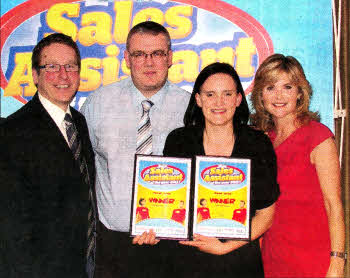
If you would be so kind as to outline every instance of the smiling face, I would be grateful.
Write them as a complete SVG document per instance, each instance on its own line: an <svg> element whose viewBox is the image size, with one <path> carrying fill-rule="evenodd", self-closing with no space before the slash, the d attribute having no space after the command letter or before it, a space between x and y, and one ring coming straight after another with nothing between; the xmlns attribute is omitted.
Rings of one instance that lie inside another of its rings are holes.
<svg viewBox="0 0 350 278"><path fill-rule="evenodd" d="M80 81L80 76L79 72L66 72L64 67L61 66L60 70L57 72L46 72L45 69L40 69L38 74L37 70L33 70L33 80L39 90L37 91L52 103L56 105L65 111L72 100L78 89ZM57 64L61 65L70 64L77 64L77 59L74 49L64 44L54 43L43 48L40 57L40 65L51 64Z"/></svg>
<svg viewBox="0 0 350 278"><path fill-rule="evenodd" d="M268 84L263 88L262 97L265 109L273 116L274 120L285 119L289 119L294 120L296 117L297 102L300 97L300 94L297 86L291 82L289 77L285 72L281 72L277 81L273 84Z"/></svg>
<svg viewBox="0 0 350 278"><path fill-rule="evenodd" d="M166 81L168 76L168 70L172 63L172 51L168 49L168 42L166 36L161 33L157 35L146 33L136 33L130 38L129 45L129 49L124 52L124 55L126 63L131 72L131 77L136 88L146 97L150 97L156 93L162 88ZM144 59L138 60L132 55L139 52L143 52L147 54L153 53L156 51L161 51L167 54L166 56L158 57L152 57L149 55Z"/></svg>
<svg viewBox="0 0 350 278"><path fill-rule="evenodd" d="M235 83L233 79L230 75L222 73L217 73L208 77L201 87L199 94L196 94L196 101L198 106L201 107L205 120L205 126L228 126L232 127L233 123L233 118L237 107L240 105L242 98L241 94L237 93L237 88Z"/></svg>

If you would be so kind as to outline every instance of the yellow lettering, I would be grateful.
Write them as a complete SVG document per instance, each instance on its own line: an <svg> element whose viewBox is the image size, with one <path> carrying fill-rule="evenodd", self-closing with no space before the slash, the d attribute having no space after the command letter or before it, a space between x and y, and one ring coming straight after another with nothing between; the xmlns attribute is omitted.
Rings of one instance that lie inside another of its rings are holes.
<svg viewBox="0 0 350 278"><path fill-rule="evenodd" d="M210 175L214 175L216 172L216 168L211 168L210 171Z"/></svg>
<svg viewBox="0 0 350 278"><path fill-rule="evenodd" d="M150 168L150 172L149 173L153 175L154 173L155 175L155 169L157 168Z"/></svg>
<svg viewBox="0 0 350 278"><path fill-rule="evenodd" d="M186 17L192 16L193 11L193 7L191 6L175 6L168 9L165 14L165 21L171 26L176 28L167 28L172 39L178 39L187 37L192 31L192 21L188 18Z"/></svg>
<svg viewBox="0 0 350 278"><path fill-rule="evenodd" d="M127 66L125 59L123 59L122 62L121 68L123 73L125 74L124 76L120 76L120 78L121 80L127 78L131 73L130 74L130 70Z"/></svg>
<svg viewBox="0 0 350 278"><path fill-rule="evenodd" d="M223 47L217 52L213 49L206 49L200 52L201 59L202 61L201 66L201 70L205 68L208 65L217 61L230 64L233 65L234 54L234 50L230 47Z"/></svg>
<svg viewBox="0 0 350 278"><path fill-rule="evenodd" d="M217 57L219 62L226 63L233 65L234 54L234 50L230 47L222 47L217 53Z"/></svg>
<svg viewBox="0 0 350 278"><path fill-rule="evenodd" d="M164 18L163 13L160 9L154 8L147 8L138 12L134 17L133 22L133 26L137 25L139 23L149 20L151 20L160 24L163 25L164 21Z"/></svg>
<svg viewBox="0 0 350 278"><path fill-rule="evenodd" d="M74 22L63 17L63 14L67 14L68 17L78 17L80 10L80 3L60 3L55 5L54 5L48 10L46 19L47 21L47 25L53 30L60 33L63 33L72 37L75 42L77 38L78 29Z"/></svg>
<svg viewBox="0 0 350 278"><path fill-rule="evenodd" d="M238 45L236 49L236 70L239 76L242 77L250 77L254 75L254 70L255 70L253 66L251 66L252 62L252 57L256 52L256 47L253 41L253 38L241 38Z"/></svg>
<svg viewBox="0 0 350 278"><path fill-rule="evenodd" d="M106 49L106 54L110 57L107 57L102 60L103 72L103 77L102 81L103 85L106 85L119 81L118 74L120 66L120 63L116 56L118 56L119 52L120 52L119 48L115 45L109 45Z"/></svg>
<svg viewBox="0 0 350 278"><path fill-rule="evenodd" d="M32 76L31 59L32 53L16 53L15 58L15 64L16 64L11 77L9 81L7 86L4 91L4 96L21 96L22 94L25 96L33 96L37 89L33 81ZM21 86L27 84L29 85L24 87Z"/></svg>
<svg viewBox="0 0 350 278"><path fill-rule="evenodd" d="M114 39L117 44L125 43L126 41L130 26L133 5L132 1L115 1L114 9L116 15L114 25Z"/></svg>
<svg viewBox="0 0 350 278"><path fill-rule="evenodd" d="M85 46L90 46L96 43L102 45L106 45L112 43L112 33L111 35L112 27L112 20L111 16L106 13L100 12L91 12L82 15L81 25L86 27L81 28L79 31L78 37L81 44ZM92 26L87 26L92 24L96 24Z"/></svg>
<svg viewBox="0 0 350 278"><path fill-rule="evenodd" d="M100 69L101 67L101 60L97 58L87 58L82 60L81 73L81 79L80 84L79 91L91 91L96 89L100 86L101 82L101 74L96 70L94 69Z"/></svg>
<svg viewBox="0 0 350 278"><path fill-rule="evenodd" d="M205 175L204 179L202 179L206 182L210 182L211 180L209 175Z"/></svg>
<svg viewBox="0 0 350 278"><path fill-rule="evenodd" d="M201 62L201 70L210 64L211 64L217 61L217 58L215 49L205 49L200 52Z"/></svg>
<svg viewBox="0 0 350 278"><path fill-rule="evenodd" d="M190 82L194 82L199 73L198 71L199 63L199 58L196 52L191 50L184 50L175 52L174 51L173 58L173 64L169 71L169 80L175 83L178 83L184 80Z"/></svg>

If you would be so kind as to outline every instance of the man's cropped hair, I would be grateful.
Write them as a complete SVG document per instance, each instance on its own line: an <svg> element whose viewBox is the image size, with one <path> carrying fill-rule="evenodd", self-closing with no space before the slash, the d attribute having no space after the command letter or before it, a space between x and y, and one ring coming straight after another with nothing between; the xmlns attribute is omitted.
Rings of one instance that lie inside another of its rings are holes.
<svg viewBox="0 0 350 278"><path fill-rule="evenodd" d="M56 43L63 44L72 48L74 51L76 55L77 59L77 63L79 67L79 71L81 67L81 59L80 52L77 45L73 40L71 37L61 33L54 33L44 38L40 41L38 43L34 48L32 54L32 69L36 70L36 71L39 76L40 72L40 67L39 69L40 63L41 53L44 48L52 44Z"/></svg>
<svg viewBox="0 0 350 278"><path fill-rule="evenodd" d="M164 34L167 40L168 48L168 50L171 50L171 40L170 35L166 28L160 24L152 21L146 21L138 24L133 27L130 31L127 38L126 47L128 51L130 47L130 40L133 35L137 33L151 34L155 36L159 34Z"/></svg>

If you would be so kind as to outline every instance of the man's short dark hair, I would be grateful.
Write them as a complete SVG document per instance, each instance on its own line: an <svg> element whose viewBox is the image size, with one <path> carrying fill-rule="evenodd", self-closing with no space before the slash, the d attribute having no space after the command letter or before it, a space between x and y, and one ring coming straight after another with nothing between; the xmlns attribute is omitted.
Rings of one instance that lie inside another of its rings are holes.
<svg viewBox="0 0 350 278"><path fill-rule="evenodd" d="M81 67L81 59L80 52L77 45L72 39L71 37L61 33L54 33L44 38L34 47L32 55L32 69L36 70L36 71L39 76L40 70L39 66L40 66L41 53L44 48L52 44L57 43L66 45L72 48L74 51L76 55L77 59L77 63L79 67L79 71Z"/></svg>
<svg viewBox="0 0 350 278"><path fill-rule="evenodd" d="M130 31L127 38L126 46L127 50L129 49L130 45L130 40L133 35L137 33L151 34L155 36L159 34L164 34L167 40L168 48L169 51L171 48L171 40L170 35L166 28L160 24L152 21L146 21L138 24L133 27Z"/></svg>

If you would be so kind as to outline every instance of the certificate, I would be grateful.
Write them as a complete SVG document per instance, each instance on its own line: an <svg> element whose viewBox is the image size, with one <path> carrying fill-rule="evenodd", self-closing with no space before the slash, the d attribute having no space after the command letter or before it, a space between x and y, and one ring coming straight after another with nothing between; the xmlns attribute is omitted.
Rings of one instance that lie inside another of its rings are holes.
<svg viewBox="0 0 350 278"><path fill-rule="evenodd" d="M195 168L194 201L193 226L193 233L220 238L227 238L241 240L250 240L250 159L241 159L203 156L196 156Z"/></svg>
<svg viewBox="0 0 350 278"><path fill-rule="evenodd" d="M132 208L131 223L131 236L139 235L151 229L155 232L157 238L182 239L189 239L189 217L190 195L191 169L191 159L185 158L180 158L139 155L135 155L135 161Z"/></svg>

